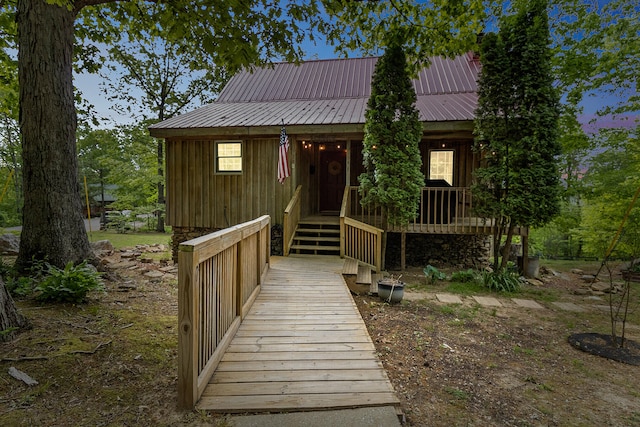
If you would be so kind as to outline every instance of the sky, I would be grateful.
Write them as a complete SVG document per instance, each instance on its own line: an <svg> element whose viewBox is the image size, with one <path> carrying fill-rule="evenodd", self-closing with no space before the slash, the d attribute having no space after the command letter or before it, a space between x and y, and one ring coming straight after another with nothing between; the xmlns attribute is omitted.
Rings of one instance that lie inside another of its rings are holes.
<svg viewBox="0 0 640 427"><path fill-rule="evenodd" d="M75 76L74 85L94 107L99 116L112 120L104 125L110 127L117 124L133 123L136 119L129 116L122 116L110 109L111 103L102 91L101 84L103 80L100 76L86 73ZM597 117L596 112L604 106L617 104L616 100L610 93L592 93L585 97L582 103L583 112L579 119L587 131L593 131L599 127L609 127L615 125L629 126L634 122L628 118L618 119ZM307 42L301 46L305 52L304 60L338 58L333 47L319 39L316 43ZM356 53L350 53L352 57L361 56Z"/></svg>
<svg viewBox="0 0 640 427"><path fill-rule="evenodd" d="M132 123L136 120L129 116L122 116L110 109L111 103L102 91L100 86L103 80L99 75L95 74L84 73L75 76L74 85L82 92L84 96L94 107L99 116L108 118L111 122L106 125L110 126L115 123L120 124L127 124ZM634 122L628 119L616 120L609 118L597 118L596 111L606 105L610 105L615 101L610 94L600 94L596 93L586 97L582 104L583 109L583 113L579 119L588 131L594 129L593 121L595 120L600 124L595 127L607 127L620 124L624 125ZM338 57L330 46L314 46L310 45L306 51L305 60L322 59L329 59Z"/></svg>

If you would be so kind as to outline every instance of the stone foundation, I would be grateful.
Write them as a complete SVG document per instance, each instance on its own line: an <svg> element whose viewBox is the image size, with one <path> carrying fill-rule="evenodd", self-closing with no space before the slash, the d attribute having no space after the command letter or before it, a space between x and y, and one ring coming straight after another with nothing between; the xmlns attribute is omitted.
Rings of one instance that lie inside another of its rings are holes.
<svg viewBox="0 0 640 427"><path fill-rule="evenodd" d="M477 268L481 268L490 264L491 242L491 236L473 235L429 234L406 234L406 267L424 267L429 264L438 267ZM386 269L399 269L401 265L401 233L388 233L386 260Z"/></svg>
<svg viewBox="0 0 640 427"><path fill-rule="evenodd" d="M174 226L172 229L172 237L171 241L172 257L174 263L178 263L178 253L179 245L184 242L220 230L220 228L212 228L190 227L178 227Z"/></svg>
<svg viewBox="0 0 640 427"><path fill-rule="evenodd" d="M172 228L173 232L171 241L172 255L173 262L178 263L178 251L180 243L221 230L220 228L181 227L174 227ZM282 226L276 223L271 229L271 255L282 255L283 251L283 237Z"/></svg>

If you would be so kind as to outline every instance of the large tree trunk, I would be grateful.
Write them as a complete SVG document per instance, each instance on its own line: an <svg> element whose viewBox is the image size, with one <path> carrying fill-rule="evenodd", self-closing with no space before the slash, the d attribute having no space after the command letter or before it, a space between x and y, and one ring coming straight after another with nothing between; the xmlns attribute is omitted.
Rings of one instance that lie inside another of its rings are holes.
<svg viewBox="0 0 640 427"><path fill-rule="evenodd" d="M82 216L82 202L77 170L76 141L76 115L74 103L72 75L72 55L74 43L74 12L62 7L48 4L44 1L18 0L17 15L19 42L20 123L22 138L24 208L23 213L23 228L17 266L24 269L34 258L62 267L69 261L77 263L89 257L91 252Z"/></svg>
<svg viewBox="0 0 640 427"><path fill-rule="evenodd" d="M1 277L0 280L0 342L5 342L13 339L19 328L27 327L28 323L25 317L19 313L11 296L8 292Z"/></svg>

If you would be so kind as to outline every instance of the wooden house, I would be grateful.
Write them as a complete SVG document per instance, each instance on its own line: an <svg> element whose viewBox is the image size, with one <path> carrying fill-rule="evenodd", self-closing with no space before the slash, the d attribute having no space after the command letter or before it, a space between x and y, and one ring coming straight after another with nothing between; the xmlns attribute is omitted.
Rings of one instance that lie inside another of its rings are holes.
<svg viewBox="0 0 640 427"><path fill-rule="evenodd" d="M480 159L472 151L474 113L477 103L477 80L480 67L476 56L468 54L453 59L433 58L431 66L421 71L414 81L417 98L416 106L424 125L424 134L420 144L425 182L418 215L408 227L383 229L379 209L362 210L357 189L359 175L363 172L362 146L365 111L370 92L371 78L377 58L336 59L307 61L300 64L282 63L239 73L229 80L216 102L151 126L151 135L166 140L167 223L173 227L174 246L185 240L247 221L266 214L283 227L283 252L340 253L380 269L380 235L389 231L390 257L399 252L393 248L406 245L411 262L423 265L432 260L468 265L487 257L492 221L474 216L470 186ZM280 183L278 179L279 148L283 123L288 137L288 157L290 176Z"/></svg>

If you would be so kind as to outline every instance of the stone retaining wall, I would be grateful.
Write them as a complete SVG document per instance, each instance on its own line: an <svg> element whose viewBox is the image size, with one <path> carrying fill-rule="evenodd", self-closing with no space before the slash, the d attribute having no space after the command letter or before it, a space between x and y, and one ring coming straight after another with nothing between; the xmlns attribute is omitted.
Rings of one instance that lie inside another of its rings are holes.
<svg viewBox="0 0 640 427"><path fill-rule="evenodd" d="M491 242L491 236L476 235L426 234L406 234L406 267L424 267L429 264L440 267L454 266L461 268L480 268L490 264ZM386 264L386 269L396 269L401 267L401 233L388 233Z"/></svg>

